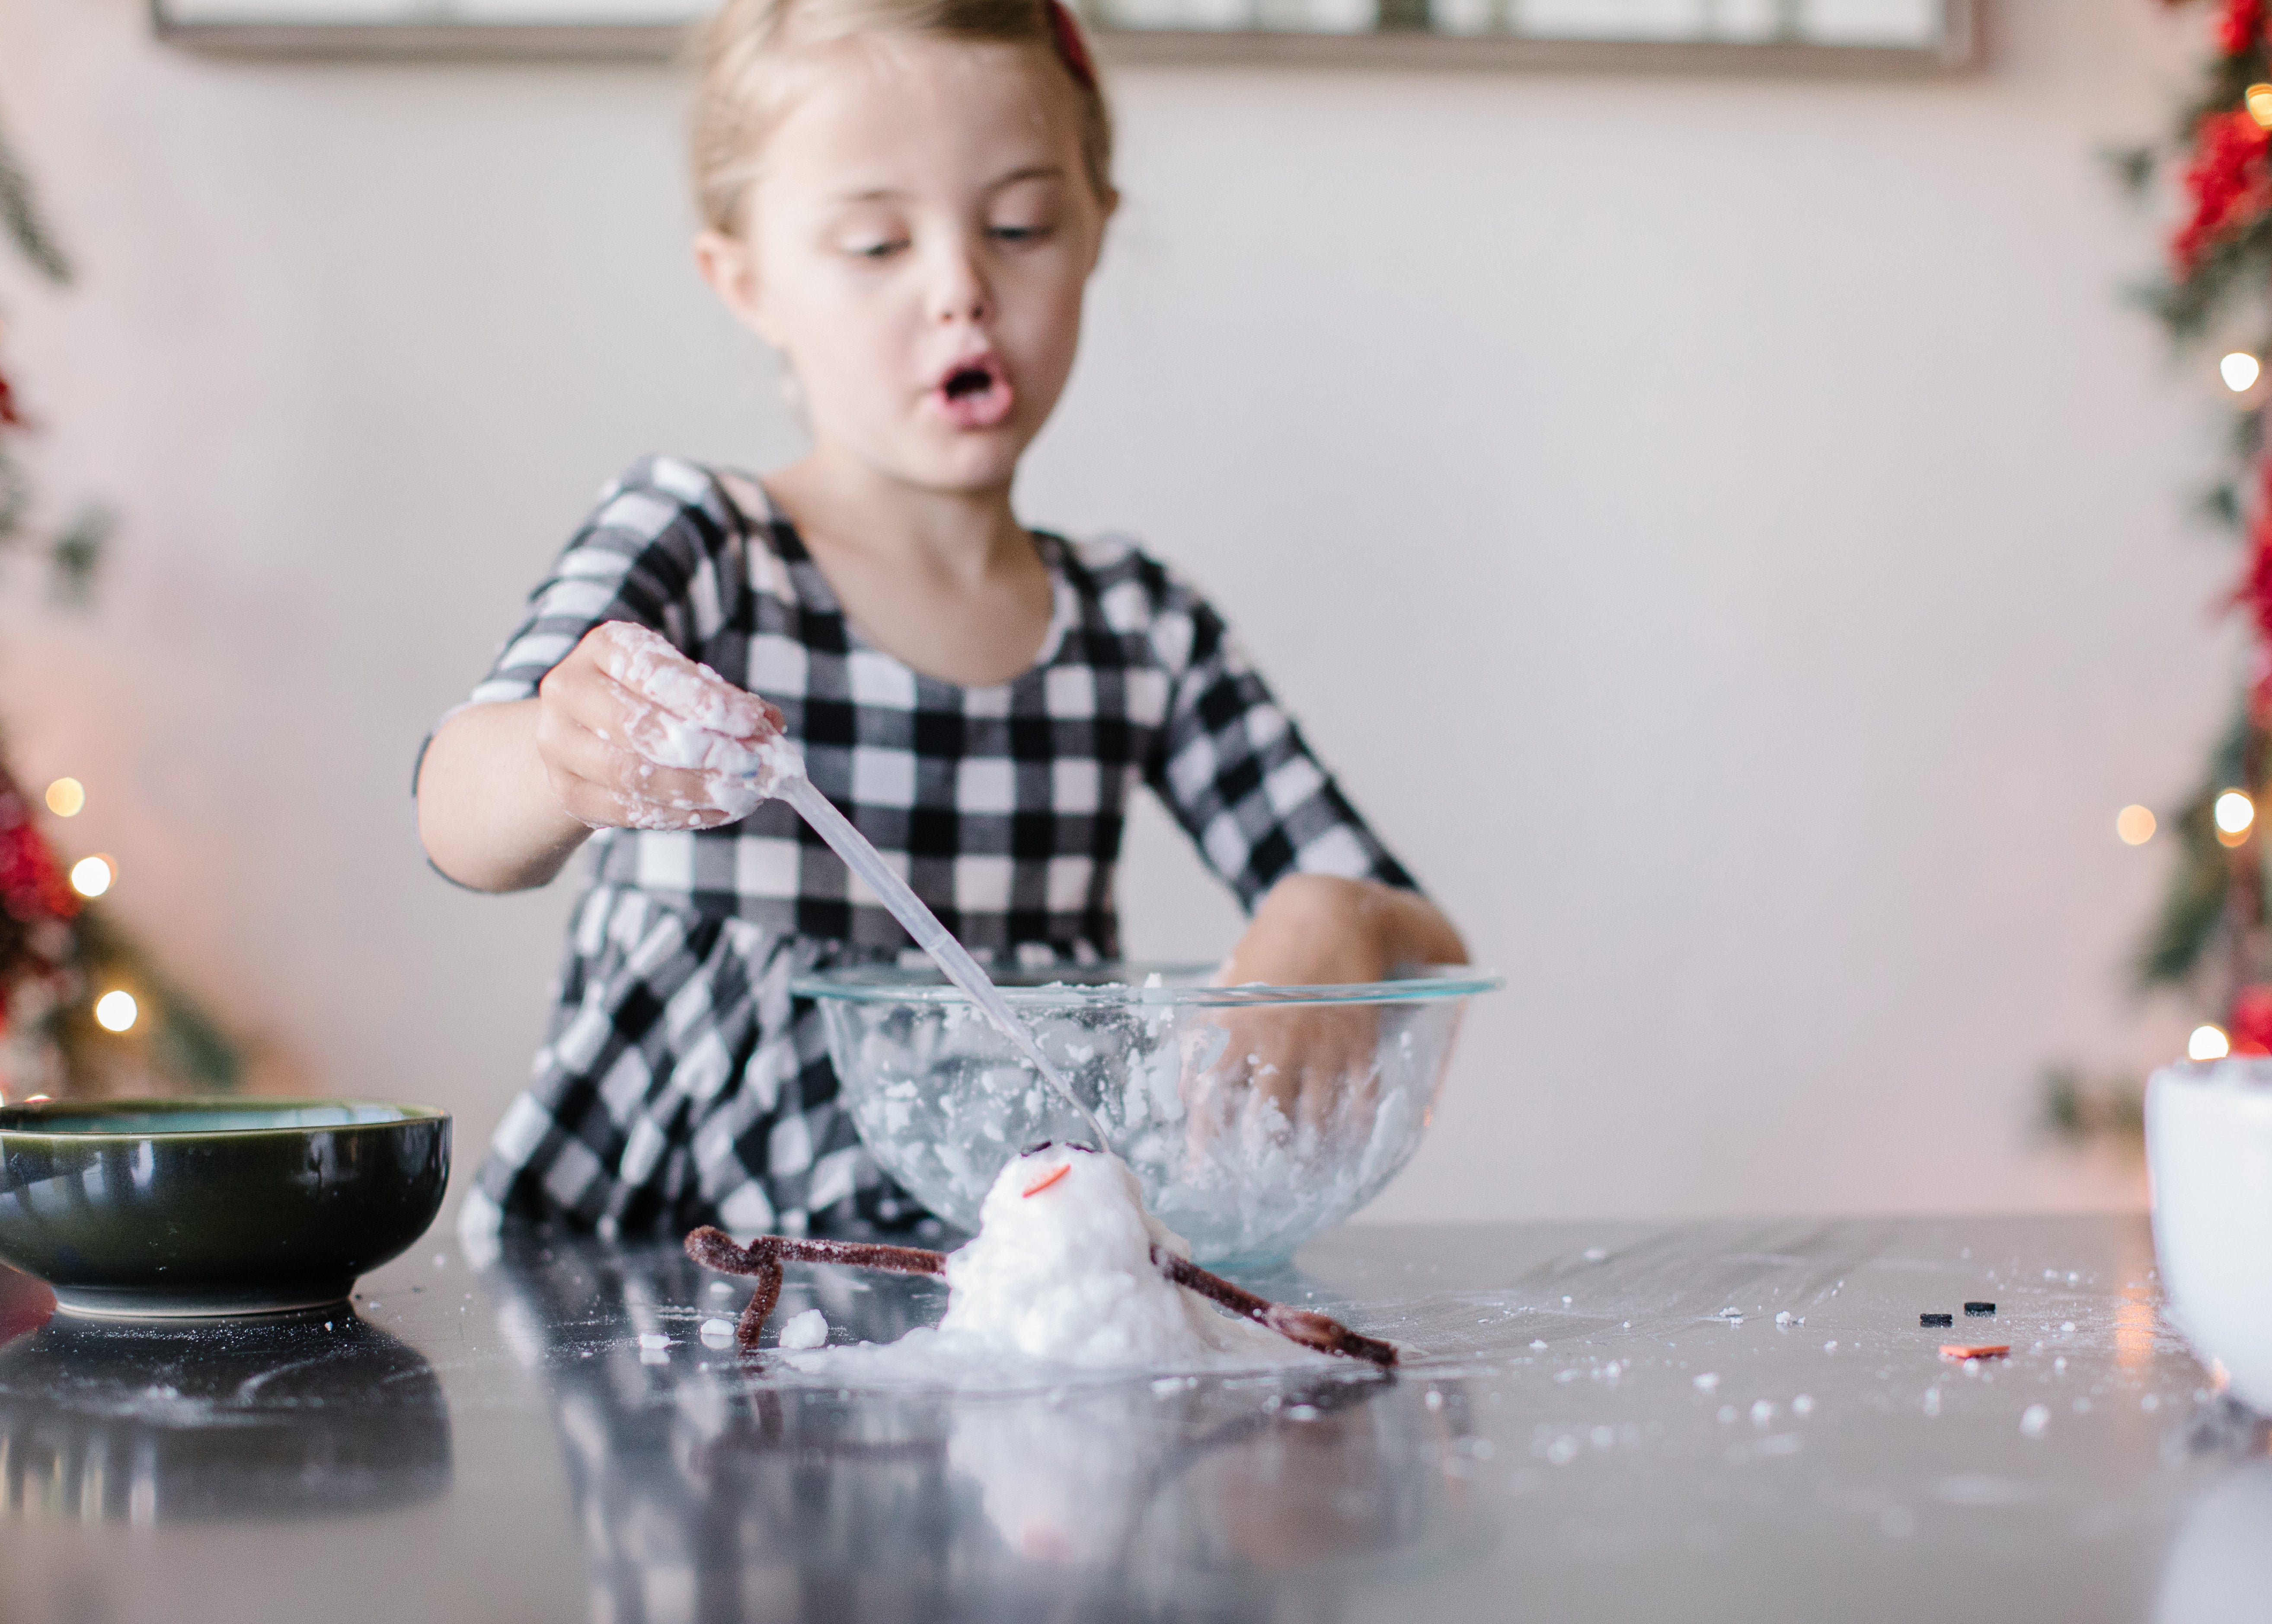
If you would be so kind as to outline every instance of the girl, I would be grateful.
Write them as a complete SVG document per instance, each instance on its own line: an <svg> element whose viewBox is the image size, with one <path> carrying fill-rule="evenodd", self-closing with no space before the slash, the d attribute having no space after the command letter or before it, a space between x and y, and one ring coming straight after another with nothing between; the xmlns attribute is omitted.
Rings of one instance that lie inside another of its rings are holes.
<svg viewBox="0 0 2272 1624"><path fill-rule="evenodd" d="M975 954L1022 963L1095 960L1118 953L1112 884L1125 805L1140 782L1161 796L1252 917L1224 969L1232 982L1346 983L1465 956L1459 937L1355 813L1203 600L1173 572L1133 548L1028 530L1012 507L1017 463L1056 404L1074 360L1084 294L1114 207L1109 111L1080 32L1056 0L729 0L706 34L693 141L699 272L734 315L782 353L811 422L811 453L765 479L651 457L606 489L474 694L432 736L416 781L421 838L445 875L487 891L542 886L587 842L593 859L534 1077L498 1127L467 1220L554 1216L612 1231L718 1223L738 1231L904 1222L921 1215L867 1160L837 1099L818 1014L788 996L791 976L824 963L896 958L908 939L787 805L760 799L784 736L828 793ZM1297 1117L1328 1108L1348 1035L1326 1018L1252 1063L1251 1083Z"/></svg>

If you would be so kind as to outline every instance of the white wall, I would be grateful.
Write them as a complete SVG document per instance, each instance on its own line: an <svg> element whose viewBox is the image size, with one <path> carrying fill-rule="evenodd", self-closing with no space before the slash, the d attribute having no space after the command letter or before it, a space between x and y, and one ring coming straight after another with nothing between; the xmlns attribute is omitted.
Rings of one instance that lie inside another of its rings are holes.
<svg viewBox="0 0 2272 1624"><path fill-rule="evenodd" d="M2171 1049L2181 1014L2129 1003L2119 962L2157 894L2167 852L2114 842L2113 810L2182 790L2224 707L2233 643L2205 618L2227 558L2180 519L2223 407L2117 296L2156 251L2094 163L2099 145L2160 130L2186 40L2145 0L2004 0L1987 75L1927 84L1140 70L1117 74L1128 198L1071 400L1034 458L1023 499L1037 522L1132 528L1208 582L1353 791L1512 984L1475 1014L1436 1134L1376 1213L1395 1216L2086 1206L2136 1199L2134 1174L2044 1149L2028 1132L2040 1061L2144 1062ZM600 481L647 448L772 465L795 447L766 363L709 304L687 266L676 81L660 68L273 66L198 60L150 43L138 0L0 0L0 107L86 273L67 298L0 271L16 370L54 427L41 453L51 492L100 491L129 519L91 620L40 615L19 568L0 609L0 704L28 776L76 772L94 793L68 841L121 857L120 909L267 1052L274 1078L453 1106L468 1165L526 1066L566 898L462 895L423 870L406 798L412 751L428 721L467 686ZM1219 953L1235 920L1156 816L1138 826L1128 872L1132 946L1150 954Z"/></svg>

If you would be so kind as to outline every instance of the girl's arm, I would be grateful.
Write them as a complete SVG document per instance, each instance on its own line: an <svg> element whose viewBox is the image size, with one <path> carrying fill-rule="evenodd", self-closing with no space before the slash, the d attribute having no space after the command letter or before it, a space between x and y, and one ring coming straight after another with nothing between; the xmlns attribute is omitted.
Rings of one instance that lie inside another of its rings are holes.
<svg viewBox="0 0 2272 1624"><path fill-rule="evenodd" d="M590 826L568 815L554 793L536 745L542 700L471 706L452 715L436 731L421 763L415 791L419 834L430 858L445 877L483 892L507 892L540 887L550 881L592 832Z"/></svg>
<svg viewBox="0 0 2272 1624"><path fill-rule="evenodd" d="M1443 913L1424 895L1369 879L1355 879L1319 874L1294 873L1279 879L1263 897L1223 971L1229 984L1259 981L1279 984L1344 984L1384 979L1406 968L1466 962L1466 944Z"/></svg>

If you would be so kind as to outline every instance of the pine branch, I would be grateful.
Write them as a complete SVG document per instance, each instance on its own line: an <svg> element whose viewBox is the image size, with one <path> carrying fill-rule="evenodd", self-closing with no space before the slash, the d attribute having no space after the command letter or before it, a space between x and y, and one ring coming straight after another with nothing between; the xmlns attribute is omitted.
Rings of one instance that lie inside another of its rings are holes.
<svg viewBox="0 0 2272 1624"><path fill-rule="evenodd" d="M2149 145L2103 149L2099 155L2119 189L2132 200L2142 200L2149 188L2159 162L2159 155L2155 148Z"/></svg>
<svg viewBox="0 0 2272 1624"><path fill-rule="evenodd" d="M44 221L29 177L16 161L4 132L0 131L0 222L25 258L38 271L56 285L68 284L73 276L69 262Z"/></svg>
<svg viewBox="0 0 2272 1624"><path fill-rule="evenodd" d="M148 954L97 906L88 906L75 923L80 945L80 962L93 991L98 984L123 983L131 986L149 1021L150 1059L160 1076L195 1091L231 1092L242 1082L243 1068L239 1050L200 1006L162 975ZM76 999L62 1028L66 1050L87 1054L106 1039L93 1025L91 996Z"/></svg>
<svg viewBox="0 0 2272 1624"><path fill-rule="evenodd" d="M2247 751L2252 724L2245 701L2213 752L2200 787L2171 821L2179 844L2177 863L2158 919L2134 963L2138 990L2189 984L2225 925L2234 866L2231 853L2219 842L2214 820L2214 799L2225 790L2238 787L2254 793L2261 787L2247 782Z"/></svg>
<svg viewBox="0 0 2272 1624"><path fill-rule="evenodd" d="M2176 821L2180 837L2179 859L2155 925L2134 963L2135 982L2140 991L2189 983L2218 936L2225 916L2232 865L2216 837L2210 812L2214 791L2187 805Z"/></svg>
<svg viewBox="0 0 2272 1624"><path fill-rule="evenodd" d="M115 517L106 509L92 505L83 510L49 550L53 590L57 600L69 607L84 608L91 601L93 580L104 545L116 524Z"/></svg>
<svg viewBox="0 0 2272 1624"><path fill-rule="evenodd" d="M2237 532L2244 528L2246 519L2239 488L2236 481L2229 479L2220 482L2203 491L2197 504L2197 513L2220 528Z"/></svg>

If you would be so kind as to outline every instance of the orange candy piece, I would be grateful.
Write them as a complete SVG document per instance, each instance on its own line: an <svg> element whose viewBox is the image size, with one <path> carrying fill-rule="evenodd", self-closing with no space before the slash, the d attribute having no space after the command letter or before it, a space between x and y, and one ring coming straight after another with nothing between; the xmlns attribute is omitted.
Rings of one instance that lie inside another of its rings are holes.
<svg viewBox="0 0 2272 1624"><path fill-rule="evenodd" d="M1963 1360L2009 1356L2010 1349L2008 1344L1940 1344L1939 1351L1942 1358Z"/></svg>

